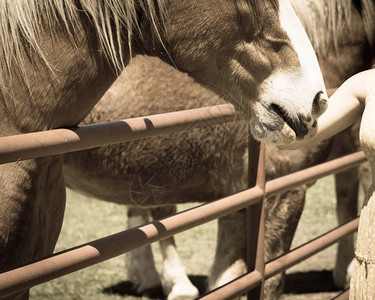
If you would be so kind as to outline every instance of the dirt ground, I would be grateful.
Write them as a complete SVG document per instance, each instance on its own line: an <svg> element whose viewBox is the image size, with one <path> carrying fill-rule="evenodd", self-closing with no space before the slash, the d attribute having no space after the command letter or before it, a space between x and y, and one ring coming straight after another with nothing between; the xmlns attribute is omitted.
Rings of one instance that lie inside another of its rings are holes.
<svg viewBox="0 0 375 300"><path fill-rule="evenodd" d="M156 291L153 296L148 297L136 294L131 282L127 281L125 270L124 256L116 258L66 276L36 287L31 290L31 300L63 300L88 299L92 300L147 299L162 299L161 290ZM68 248L123 230L126 223L126 207L89 199L73 193L69 192L66 214L62 232L57 246L56 251ZM288 270L287 274L285 292L281 299L285 300L316 299L329 299L338 294L339 291L335 290L332 283L331 272L333 266L336 247L333 246L299 265ZM216 221L213 221L176 236L176 242L182 259L186 266L186 270L194 284L202 291L213 259L216 239ZM318 235L336 226L335 209L335 201L332 176L319 181L314 187L309 190L303 214L293 244L293 248ZM161 266L161 258L158 252L158 244L153 245L157 267ZM189 206L185 205L178 208L182 210Z"/></svg>

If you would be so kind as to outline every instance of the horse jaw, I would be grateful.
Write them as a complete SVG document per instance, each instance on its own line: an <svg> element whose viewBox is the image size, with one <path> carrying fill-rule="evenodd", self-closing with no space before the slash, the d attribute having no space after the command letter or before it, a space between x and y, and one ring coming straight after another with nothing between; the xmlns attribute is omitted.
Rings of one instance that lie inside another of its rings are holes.
<svg viewBox="0 0 375 300"><path fill-rule="evenodd" d="M282 145L287 145L292 143L297 139L311 138L317 133L316 119L327 109L328 97L326 93L323 79L315 52L303 28L290 3L289 0L279 0L280 16L281 25L288 35L291 43L298 56L300 62L300 66L278 71L270 76L261 84L259 96L261 101L254 105L253 117L250 123L251 131L255 138L262 141Z"/></svg>

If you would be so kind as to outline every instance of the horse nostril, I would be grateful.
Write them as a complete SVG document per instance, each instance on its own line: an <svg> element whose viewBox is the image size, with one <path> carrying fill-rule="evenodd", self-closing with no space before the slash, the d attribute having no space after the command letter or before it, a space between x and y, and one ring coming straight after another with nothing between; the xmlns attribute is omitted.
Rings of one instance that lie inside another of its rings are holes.
<svg viewBox="0 0 375 300"><path fill-rule="evenodd" d="M326 110L328 102L328 101L323 95L325 94L321 91L319 91L314 98L313 103L312 112L314 116L319 116Z"/></svg>
<svg viewBox="0 0 375 300"><path fill-rule="evenodd" d="M318 106L322 97L323 92L321 91L319 91L315 96L313 101L313 105L316 106Z"/></svg>

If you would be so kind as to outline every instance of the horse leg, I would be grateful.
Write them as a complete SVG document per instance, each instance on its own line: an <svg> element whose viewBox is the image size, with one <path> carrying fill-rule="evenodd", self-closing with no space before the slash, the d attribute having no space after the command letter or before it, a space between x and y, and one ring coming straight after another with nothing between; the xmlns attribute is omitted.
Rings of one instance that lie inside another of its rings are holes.
<svg viewBox="0 0 375 300"><path fill-rule="evenodd" d="M265 224L265 260L266 262L286 253L290 248L305 202L306 186L302 186L271 198L266 199L265 206L266 217ZM282 294L285 280L285 273L281 273L269 279L265 283L265 295L264 299L277 299Z"/></svg>
<svg viewBox="0 0 375 300"><path fill-rule="evenodd" d="M337 199L336 209L339 226L357 217L358 187L359 187L358 176L358 168L352 168L352 169L339 173L335 174L336 195ZM339 241L337 250L335 266L333 270L333 280L336 287L341 289L350 286L346 279L348 266L354 257L354 238L352 234Z"/></svg>
<svg viewBox="0 0 375 300"><path fill-rule="evenodd" d="M161 281L158 273L156 269L152 252L151 246L148 245L143 247L136 249L132 251L126 255L126 266L128 278L134 285L136 287L137 293L143 294L146 292L161 286ZM128 228L130 228L145 224L145 223L149 222L149 210L144 208L134 207L128 207L127 216L128 214Z"/></svg>
<svg viewBox="0 0 375 300"><path fill-rule="evenodd" d="M208 286L210 290L220 286L242 275L247 271L246 260L246 216L245 211L241 211L234 214L223 217L219 219L218 230L218 236L215 260L210 272L209 281ZM265 206L266 213L265 234L265 259L266 261L286 253L289 249L302 212L305 200L305 195L306 187L304 186L272 198L266 199ZM284 274L278 274L265 282L265 299L276 299L281 295L284 283Z"/></svg>
<svg viewBox="0 0 375 300"><path fill-rule="evenodd" d="M163 267L161 276L162 280L162 284L165 295L168 295L168 300L179 299L196 299L199 295L199 291L190 281L187 275L184 267L179 257L173 236L159 242L163 259ZM176 213L176 206L174 205L155 208L151 208L151 214L154 219L160 219Z"/></svg>
<svg viewBox="0 0 375 300"><path fill-rule="evenodd" d="M65 186L62 173L62 160L57 156L40 159L23 161L8 164L0 165L0 272L19 266L52 254L61 228L65 206ZM28 299L28 290L15 295L9 296L2 299Z"/></svg>
<svg viewBox="0 0 375 300"><path fill-rule="evenodd" d="M242 275L247 271L246 258L246 210L243 210L223 217L218 220L218 228L215 258L213 265L211 268L208 280L208 289L210 290L219 287L236 278Z"/></svg>

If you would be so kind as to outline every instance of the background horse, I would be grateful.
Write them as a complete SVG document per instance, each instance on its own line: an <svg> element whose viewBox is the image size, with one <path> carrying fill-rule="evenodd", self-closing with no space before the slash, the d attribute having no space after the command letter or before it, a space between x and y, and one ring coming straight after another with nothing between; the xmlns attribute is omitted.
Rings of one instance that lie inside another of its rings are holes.
<svg viewBox="0 0 375 300"><path fill-rule="evenodd" d="M133 205L128 211L130 228L148 221L148 212L138 206L152 206L193 201L210 201L245 189L247 185L247 125L235 119L228 123L213 127L101 148L70 154L65 157L64 173L68 187L100 199ZM361 8L356 1L312 1L306 0L293 3L318 53L327 86L333 88L338 86L351 75L371 66L372 57L373 36L368 34L374 30L374 24L363 16L374 14L373 7L364 0ZM88 117L84 123L100 122L130 117L218 104L224 102L218 96L194 83L191 78L174 70L159 60L142 57L137 57ZM288 251L304 204L306 185L266 200L266 260L271 259ZM219 219L219 228L216 258L210 277L210 288L218 286L246 272L244 228L247 224L241 213ZM314 148L292 151L280 151L275 147L267 146L267 178L272 179L324 161L332 151L331 156L348 153L355 149L355 135L351 135L352 129L338 137L324 142ZM162 275L163 288L170 299L186 296L195 297L198 292L190 283L178 258L172 237L160 242L164 261ZM150 246L132 252L129 256L127 265L129 277L141 292L161 283L154 266ZM338 181L338 202L352 208L353 196L357 191L356 175L349 181ZM349 239L340 244L350 248L340 258L335 276L337 285L344 285L346 268L352 254L353 242ZM267 298L274 299L282 290L281 275L267 281ZM151 214L155 219L174 213L175 207L151 208ZM340 221L357 214L353 208ZM345 179L349 172L337 175L338 179Z"/></svg>
<svg viewBox="0 0 375 300"><path fill-rule="evenodd" d="M157 56L182 71L187 72L197 80L239 107L247 118L251 118L253 133L260 139L271 142L283 143L315 133L314 121L326 107L323 82L313 50L289 2L282 0L256 1L252 0L216 1L214 6L211 1L91 0L44 0L38 1L6 0L0 2L0 98L0 136L5 136L60 127L68 127L78 125L113 82L119 73L136 54ZM54 156L2 165L0 171L0 270L5 270L45 256L52 253L61 227L65 203L65 185L62 173L62 156ZM284 89L284 83L289 83L294 89ZM26 291L19 298L28 296Z"/></svg>

